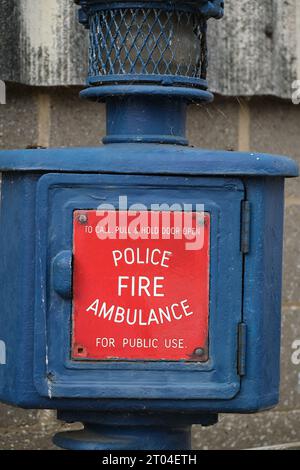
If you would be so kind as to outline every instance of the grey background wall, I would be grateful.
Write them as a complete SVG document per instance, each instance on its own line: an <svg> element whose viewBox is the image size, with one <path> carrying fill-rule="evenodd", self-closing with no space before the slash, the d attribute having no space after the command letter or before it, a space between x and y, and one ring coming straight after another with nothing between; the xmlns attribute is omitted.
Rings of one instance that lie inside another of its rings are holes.
<svg viewBox="0 0 300 470"><path fill-rule="evenodd" d="M227 0L227 18L221 22L211 22L210 40L213 46L209 73L211 86L217 93L215 102L207 107L197 106L189 108L188 131L191 144L208 148L261 151L288 155L300 161L300 105L291 104L292 82L300 77L300 0L283 1ZM0 105L0 149L22 148L40 146L50 147L63 146L97 146L105 132L105 111L102 105L80 101L78 97L79 87L83 82L86 52L86 40L84 31L77 27L72 0L0 0L0 79L7 81L7 105ZM300 179L287 181L286 194L286 209L282 347L282 370L281 403L275 410L252 416L221 416L219 425L205 429L194 427L194 448L246 448L300 442L300 364L293 343L300 338ZM24 411L0 404L0 449L52 449L51 434L62 425L56 421L53 411ZM48 22L43 21L46 14Z"/></svg>

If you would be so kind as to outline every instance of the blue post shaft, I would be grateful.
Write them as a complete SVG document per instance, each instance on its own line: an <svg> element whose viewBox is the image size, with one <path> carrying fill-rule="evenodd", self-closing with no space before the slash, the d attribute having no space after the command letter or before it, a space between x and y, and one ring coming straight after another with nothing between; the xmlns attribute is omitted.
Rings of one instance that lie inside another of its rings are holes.
<svg viewBox="0 0 300 470"><path fill-rule="evenodd" d="M117 425L86 424L84 430L78 431L73 431L57 434L54 438L54 443L63 449L72 450L170 450L191 450L191 426L161 426L147 425L146 423L143 425Z"/></svg>
<svg viewBox="0 0 300 470"><path fill-rule="evenodd" d="M84 426L83 430L58 433L54 438L54 443L62 448L70 450L191 450L191 427L194 422L208 427L217 423L218 415L209 413L183 414L165 413L117 412L60 411L58 414L58 418L67 422L82 422Z"/></svg>
<svg viewBox="0 0 300 470"><path fill-rule="evenodd" d="M107 135L103 140L104 143L144 142L152 143L161 143L187 145L186 132L186 121L187 103L184 99L176 97L155 97L151 96L138 96L112 97L107 99Z"/></svg>

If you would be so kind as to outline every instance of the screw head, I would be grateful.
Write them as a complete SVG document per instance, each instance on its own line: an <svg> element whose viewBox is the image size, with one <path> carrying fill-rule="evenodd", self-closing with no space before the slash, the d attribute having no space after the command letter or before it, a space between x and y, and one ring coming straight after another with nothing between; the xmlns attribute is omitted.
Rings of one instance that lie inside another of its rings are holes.
<svg viewBox="0 0 300 470"><path fill-rule="evenodd" d="M50 371L47 375L47 379L51 382L52 381L54 381L54 374L51 372Z"/></svg>
<svg viewBox="0 0 300 470"><path fill-rule="evenodd" d="M78 222L81 224L86 224L88 222L88 218L86 214L80 214L78 217Z"/></svg>
<svg viewBox="0 0 300 470"><path fill-rule="evenodd" d="M203 226L207 224L207 219L205 214L200 215L197 219L197 221L198 225Z"/></svg>
<svg viewBox="0 0 300 470"><path fill-rule="evenodd" d="M194 354L198 356L203 356L205 354L205 350L202 348L197 348L196 350L195 348Z"/></svg>

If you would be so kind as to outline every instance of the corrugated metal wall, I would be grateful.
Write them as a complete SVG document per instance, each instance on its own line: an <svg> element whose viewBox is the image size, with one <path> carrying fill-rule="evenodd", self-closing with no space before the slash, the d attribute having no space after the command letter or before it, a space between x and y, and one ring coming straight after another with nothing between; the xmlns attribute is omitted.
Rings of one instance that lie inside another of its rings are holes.
<svg viewBox="0 0 300 470"><path fill-rule="evenodd" d="M209 81L211 89L224 95L273 95L290 99L293 80L300 79L300 0L226 0L226 14L224 19L220 21L210 20L209 31L210 55ZM39 86L79 85L85 82L87 50L87 33L77 22L76 9L72 0L0 0L0 79Z"/></svg>

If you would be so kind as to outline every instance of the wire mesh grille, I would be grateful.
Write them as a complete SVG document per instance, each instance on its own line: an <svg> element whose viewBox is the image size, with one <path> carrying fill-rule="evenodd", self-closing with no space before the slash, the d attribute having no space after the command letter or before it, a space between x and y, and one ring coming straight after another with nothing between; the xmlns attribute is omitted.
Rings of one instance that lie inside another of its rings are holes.
<svg viewBox="0 0 300 470"><path fill-rule="evenodd" d="M90 54L89 77L124 75L147 76L165 75L206 79L207 60L206 21L198 12L178 11L171 11L149 8L125 8L123 9L97 11L90 16Z"/></svg>

